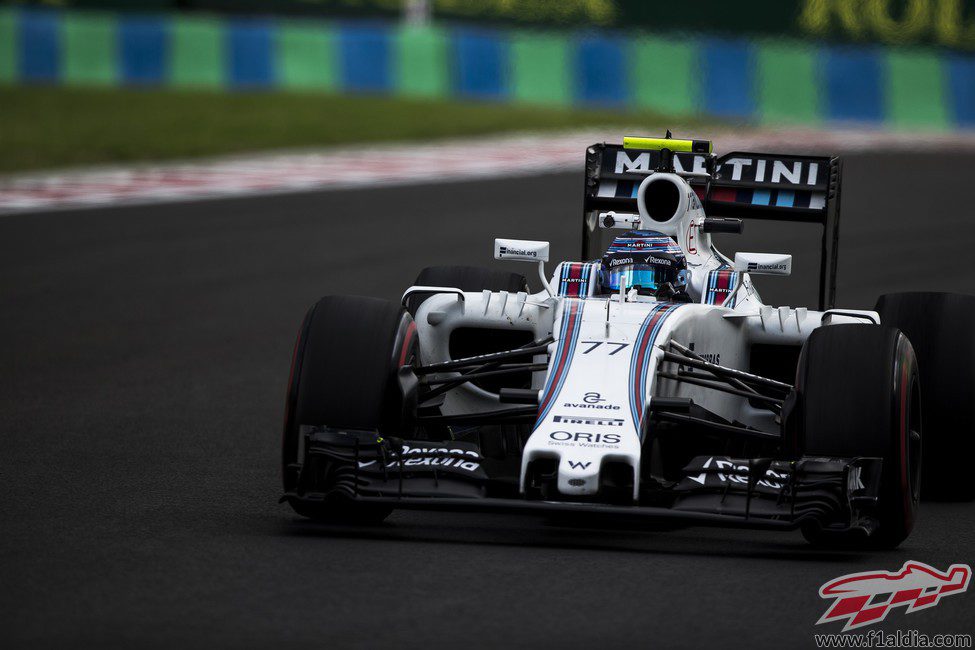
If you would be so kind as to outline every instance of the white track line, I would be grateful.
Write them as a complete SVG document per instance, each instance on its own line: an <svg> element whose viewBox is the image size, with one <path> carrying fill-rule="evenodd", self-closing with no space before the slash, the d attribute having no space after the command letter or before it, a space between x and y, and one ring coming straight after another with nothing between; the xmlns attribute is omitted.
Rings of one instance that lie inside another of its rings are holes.
<svg viewBox="0 0 975 650"><path fill-rule="evenodd" d="M327 189L340 189L512 177L577 170L581 175L585 148L596 141L621 141L623 134L642 133L639 128L579 132L482 137L423 144L400 144L232 157L181 163L170 163L18 175L0 178L0 214L250 196ZM802 153L811 152L845 153L871 151L975 151L975 133L916 135L840 129L828 131L808 130L777 131L763 130L718 131L710 134L719 153L737 150Z"/></svg>

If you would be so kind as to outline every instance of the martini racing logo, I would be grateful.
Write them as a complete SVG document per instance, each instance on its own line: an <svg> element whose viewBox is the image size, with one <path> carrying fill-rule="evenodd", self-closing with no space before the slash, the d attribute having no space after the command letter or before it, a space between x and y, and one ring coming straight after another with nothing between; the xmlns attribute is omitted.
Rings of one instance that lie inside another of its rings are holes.
<svg viewBox="0 0 975 650"><path fill-rule="evenodd" d="M616 154L614 173L619 174L637 172L651 172L656 160L656 156L651 157L651 152L642 152L631 158L628 152L620 149ZM673 159L675 171L679 173L684 172L707 173L705 155L694 155L690 161L686 155L678 154Z"/></svg>
<svg viewBox="0 0 975 650"><path fill-rule="evenodd" d="M971 567L966 564L953 564L944 573L921 562L907 561L898 572L872 571L845 575L828 582L820 587L819 594L822 599L835 599L816 624L845 621L842 632L881 622L894 607L906 607L906 614L937 606L943 597L961 594L967 590L971 577Z"/></svg>
<svg viewBox="0 0 975 650"><path fill-rule="evenodd" d="M785 156L764 155L760 156L741 156L723 159L717 168L717 179L739 182L750 182L768 184L786 184L811 188L825 189L827 173L822 173L820 162L828 162L822 159L794 158ZM642 152L631 157L630 153L624 150L617 150L615 160L609 161L613 166L612 170L614 174L635 173L647 173L653 170L660 157L656 152ZM705 155L680 152L672 158L676 173L688 172L707 173Z"/></svg>

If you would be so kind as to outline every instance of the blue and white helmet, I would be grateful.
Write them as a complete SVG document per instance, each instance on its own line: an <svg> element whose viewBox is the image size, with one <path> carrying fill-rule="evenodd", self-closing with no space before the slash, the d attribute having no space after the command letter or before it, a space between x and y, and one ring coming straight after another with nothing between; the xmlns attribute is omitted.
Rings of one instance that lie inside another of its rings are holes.
<svg viewBox="0 0 975 650"><path fill-rule="evenodd" d="M684 253L673 238L655 231L636 230L627 232L616 238L602 258L600 272L600 282L603 292L618 291L622 285L625 290L635 287L654 292L665 283L670 283L676 291L681 292L686 288L687 278L687 269Z"/></svg>

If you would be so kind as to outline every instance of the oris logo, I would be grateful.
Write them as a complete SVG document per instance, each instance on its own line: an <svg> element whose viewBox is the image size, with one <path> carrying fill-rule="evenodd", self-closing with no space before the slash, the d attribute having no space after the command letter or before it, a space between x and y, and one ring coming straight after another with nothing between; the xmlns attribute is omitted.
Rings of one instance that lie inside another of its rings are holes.
<svg viewBox="0 0 975 650"><path fill-rule="evenodd" d="M620 434L614 433L596 433L582 432L554 431L549 434L549 439L559 442L593 443L596 444L619 444L621 439Z"/></svg>

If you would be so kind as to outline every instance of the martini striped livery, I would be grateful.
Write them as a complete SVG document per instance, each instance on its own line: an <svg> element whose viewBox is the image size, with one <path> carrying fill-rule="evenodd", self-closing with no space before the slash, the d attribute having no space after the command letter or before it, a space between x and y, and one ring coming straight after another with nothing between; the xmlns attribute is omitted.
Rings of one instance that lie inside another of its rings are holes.
<svg viewBox="0 0 975 650"><path fill-rule="evenodd" d="M551 365L552 369L546 382L539 408L539 413L535 427L542 423L548 414L563 386L574 354L580 331L584 306L584 301L570 298L565 300L559 332L559 339L554 358Z"/></svg>
<svg viewBox="0 0 975 650"><path fill-rule="evenodd" d="M682 305L676 304L664 304L650 311L641 327L638 334L631 359L629 376L630 394L629 404L631 411L631 416L641 438L643 434L641 425L644 409L647 384L647 376L650 369L650 360L655 341L665 320Z"/></svg>

